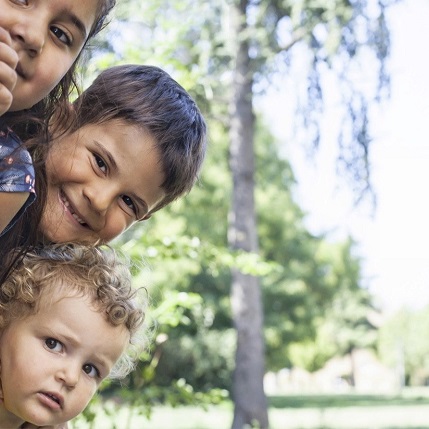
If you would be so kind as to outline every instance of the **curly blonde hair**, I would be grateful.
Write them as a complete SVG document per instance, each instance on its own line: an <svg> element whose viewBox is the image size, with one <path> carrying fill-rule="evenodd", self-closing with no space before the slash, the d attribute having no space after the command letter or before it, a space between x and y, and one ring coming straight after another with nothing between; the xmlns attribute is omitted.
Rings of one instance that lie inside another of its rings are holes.
<svg viewBox="0 0 429 429"><path fill-rule="evenodd" d="M0 330L5 329L13 320L23 319L39 311L41 298L48 298L58 291L62 293L87 297L95 308L106 316L106 320L114 326L124 325L130 333L129 346L115 365L108 378L121 379L134 369L137 359L146 346L146 336L144 330L145 311L147 304L147 295L144 289L137 289L132 286L132 278L128 264L112 248L74 244L59 244L42 247L27 253L1 286L0 293Z"/></svg>

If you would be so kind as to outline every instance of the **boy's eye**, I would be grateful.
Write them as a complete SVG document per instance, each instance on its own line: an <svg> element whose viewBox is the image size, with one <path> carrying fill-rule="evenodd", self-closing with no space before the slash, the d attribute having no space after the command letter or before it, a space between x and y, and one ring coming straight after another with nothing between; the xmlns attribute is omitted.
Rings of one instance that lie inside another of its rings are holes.
<svg viewBox="0 0 429 429"><path fill-rule="evenodd" d="M133 213L137 215L137 208L132 199L126 195L122 195L122 197L121 197L123 201L126 205L128 207L133 211Z"/></svg>
<svg viewBox="0 0 429 429"><path fill-rule="evenodd" d="M96 154L94 154L94 158L97 165L103 173L106 173L107 171L107 166L103 159L99 156Z"/></svg>
<svg viewBox="0 0 429 429"><path fill-rule="evenodd" d="M72 43L71 39L64 31L59 28L55 26L51 26L50 29L53 34L63 43L68 46L70 46Z"/></svg>
<svg viewBox="0 0 429 429"><path fill-rule="evenodd" d="M82 368L84 372L88 375L93 378L100 377L100 373L96 367L94 365L90 364L84 364Z"/></svg>
<svg viewBox="0 0 429 429"><path fill-rule="evenodd" d="M60 352L63 350L63 346L61 342L53 338L48 338L45 340L45 344L48 349L52 351L59 352Z"/></svg>

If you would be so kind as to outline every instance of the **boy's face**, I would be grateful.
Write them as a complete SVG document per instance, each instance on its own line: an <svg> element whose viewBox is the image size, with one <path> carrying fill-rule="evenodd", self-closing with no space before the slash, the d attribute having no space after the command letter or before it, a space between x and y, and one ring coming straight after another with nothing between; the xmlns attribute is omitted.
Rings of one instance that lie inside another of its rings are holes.
<svg viewBox="0 0 429 429"><path fill-rule="evenodd" d="M10 109L15 111L29 108L45 97L59 82L75 61L85 43L88 34L95 20L97 1L84 1L64 0L60 2L53 0L30 0L26 1L10 0L0 0L0 26L9 32L12 42L12 48L18 53L19 61L17 68L18 80L13 93L14 100Z"/></svg>
<svg viewBox="0 0 429 429"><path fill-rule="evenodd" d="M164 177L160 164L160 158L155 147L155 142L151 135L143 130L118 120L114 120L98 125L87 125L73 133L62 137L52 143L46 165L48 184L47 206L43 215L40 229L44 237L55 243L72 241L77 242L94 243L98 241L108 242L119 235L138 220L149 218L148 214L163 198L165 194L161 187Z"/></svg>
<svg viewBox="0 0 429 429"><path fill-rule="evenodd" d="M52 304L42 306L37 314L15 321L5 330L0 339L1 377L4 406L11 415L39 426L54 426L70 420L83 411L101 382L109 373L129 342L129 333L125 326L112 326L105 318L103 314L95 310L84 297L70 295L66 297L55 291Z"/></svg>

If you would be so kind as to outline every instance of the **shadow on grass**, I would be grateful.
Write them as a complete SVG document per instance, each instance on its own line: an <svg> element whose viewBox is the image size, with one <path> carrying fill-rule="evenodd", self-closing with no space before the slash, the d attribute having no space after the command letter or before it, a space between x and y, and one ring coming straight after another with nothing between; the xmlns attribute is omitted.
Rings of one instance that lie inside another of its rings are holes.
<svg viewBox="0 0 429 429"><path fill-rule="evenodd" d="M429 404L429 398L424 396L408 397L403 397L399 395L369 395L347 394L340 394L338 395L298 395L272 396L268 397L268 403L270 408L313 408L350 407L363 406L367 407L376 406L392 406L423 405ZM427 428L411 428L414 429L429 429Z"/></svg>

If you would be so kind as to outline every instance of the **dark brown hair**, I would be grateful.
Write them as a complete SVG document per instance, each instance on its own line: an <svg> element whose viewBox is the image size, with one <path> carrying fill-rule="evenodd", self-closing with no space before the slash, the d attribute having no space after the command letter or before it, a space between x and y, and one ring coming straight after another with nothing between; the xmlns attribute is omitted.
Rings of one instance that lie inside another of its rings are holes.
<svg viewBox="0 0 429 429"><path fill-rule="evenodd" d="M164 198L151 212L155 212L184 194L190 191L198 177L206 151L206 125L203 117L195 102L187 92L165 71L155 66L133 65L119 65L103 71L75 103L76 118L71 130L74 131L88 124L99 124L115 119L123 120L132 125L140 127L149 132L155 139L165 177L162 187L166 194Z"/></svg>

